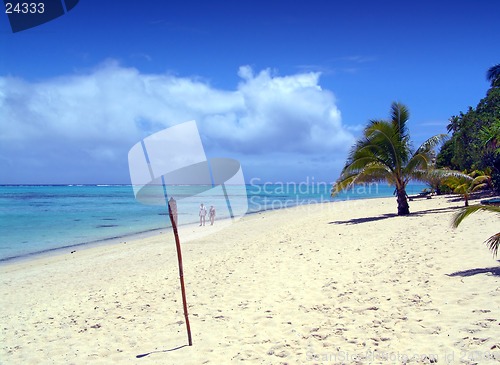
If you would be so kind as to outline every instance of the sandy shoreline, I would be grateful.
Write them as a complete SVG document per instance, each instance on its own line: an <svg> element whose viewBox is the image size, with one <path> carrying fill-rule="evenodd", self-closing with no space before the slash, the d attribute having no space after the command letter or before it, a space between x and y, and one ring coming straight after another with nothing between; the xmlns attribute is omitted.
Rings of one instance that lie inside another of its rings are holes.
<svg viewBox="0 0 500 365"><path fill-rule="evenodd" d="M91 362L101 364L230 364L242 359L253 364L429 363L437 359L439 363L487 364L500 362L500 267L482 241L498 231L498 217L477 212L456 229L450 227L451 216L463 202L451 202L446 196L410 202L411 217L395 216L396 204L393 198L376 199L319 204L253 214L222 230L207 226L215 234L194 239L183 245L185 279L194 346L168 351L187 344L183 319L173 236L165 234L114 245L101 246L66 254L0 266L2 295L0 300L2 329L0 364L82 364ZM141 359L135 356L157 351Z"/></svg>
<svg viewBox="0 0 500 365"><path fill-rule="evenodd" d="M40 259L49 257L62 255L92 248L126 243L132 241L142 240L151 237L164 234L171 235L173 229L169 226L164 228L156 228L139 232L100 239L92 241L70 244L61 247L57 247L8 257L0 258L0 266ZM199 225L196 223L190 223L178 227L179 230L186 230L188 233L189 240L196 239L197 237L192 228ZM231 223L231 218L224 218L222 219L218 219L218 224L215 228L220 229L219 225L224 222L224 226ZM256 212L249 212L245 214L248 216L254 214L259 214L267 211L258 211ZM280 209L289 209L288 207Z"/></svg>

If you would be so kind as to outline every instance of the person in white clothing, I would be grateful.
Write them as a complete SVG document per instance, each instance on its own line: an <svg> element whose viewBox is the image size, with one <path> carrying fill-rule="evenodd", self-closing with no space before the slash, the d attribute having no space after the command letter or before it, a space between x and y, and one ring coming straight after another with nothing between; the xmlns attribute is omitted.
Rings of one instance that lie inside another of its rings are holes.
<svg viewBox="0 0 500 365"><path fill-rule="evenodd" d="M205 226L206 217L207 213L207 210L203 203L201 203L200 208L199 214L200 218L200 226Z"/></svg>
<svg viewBox="0 0 500 365"><path fill-rule="evenodd" d="M215 207L212 205L209 210L209 219L212 226L214 223L216 212Z"/></svg>

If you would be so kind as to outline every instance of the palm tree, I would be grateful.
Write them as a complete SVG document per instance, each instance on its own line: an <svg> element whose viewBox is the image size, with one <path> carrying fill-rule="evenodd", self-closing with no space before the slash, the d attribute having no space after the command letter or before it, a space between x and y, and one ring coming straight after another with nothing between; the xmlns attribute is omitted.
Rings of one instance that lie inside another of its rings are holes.
<svg viewBox="0 0 500 365"><path fill-rule="evenodd" d="M484 173L476 170L469 175L463 174L457 174L448 177L443 180L444 184L452 188L454 193L460 194L464 197L465 207L469 206L469 198L471 193L480 190L487 188L491 188L491 176Z"/></svg>
<svg viewBox="0 0 500 365"><path fill-rule="evenodd" d="M500 64L498 64L488 69L487 74L487 80L491 82L491 87L500 87Z"/></svg>
<svg viewBox="0 0 500 365"><path fill-rule="evenodd" d="M454 228L458 227L463 220L470 215L478 211L485 211L489 212L500 213L500 206L475 205L464 208L459 212L454 215L453 219L452 224ZM485 242L490 250L492 251L494 257L498 255L498 250L500 246L500 232L488 238Z"/></svg>
<svg viewBox="0 0 500 365"><path fill-rule="evenodd" d="M446 135L437 135L424 142L416 151L412 151L410 138L407 126L409 115L408 108L403 104L395 102L391 104L390 120L371 120L365 130L362 138L358 140L349 153L347 161L339 178L332 187L332 196L355 184L386 181L395 188L398 206L398 215L405 215L410 214L406 191L406 186L411 179L426 181L426 172L435 157L434 147L446 137Z"/></svg>
<svg viewBox="0 0 500 365"><path fill-rule="evenodd" d="M460 124L461 118L457 116L451 116L453 117L449 118L449 123L447 126L447 132L453 132L453 133L459 130L460 128Z"/></svg>

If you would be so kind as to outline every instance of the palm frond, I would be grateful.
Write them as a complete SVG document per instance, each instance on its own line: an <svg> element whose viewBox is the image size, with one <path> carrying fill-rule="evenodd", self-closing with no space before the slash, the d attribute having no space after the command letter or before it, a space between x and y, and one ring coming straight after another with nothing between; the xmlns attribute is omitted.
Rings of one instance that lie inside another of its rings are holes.
<svg viewBox="0 0 500 365"><path fill-rule="evenodd" d="M399 135L403 138L408 135L408 130L406 124L409 119L410 114L408 109L403 103L395 102L391 104L390 119L392 123L397 129Z"/></svg>
<svg viewBox="0 0 500 365"><path fill-rule="evenodd" d="M434 162L436 156L434 148L449 137L445 134L439 134L430 138L423 143L414 153L408 162L405 167L405 174L412 174L414 170L422 170L429 169Z"/></svg>
<svg viewBox="0 0 500 365"><path fill-rule="evenodd" d="M494 206L484 205L478 204L480 205L473 205L466 207L462 208L462 210L454 215L453 219L452 220L452 225L454 228L458 227L465 218L474 213L478 211L485 211L489 212L500 213L500 206Z"/></svg>
<svg viewBox="0 0 500 365"><path fill-rule="evenodd" d="M356 160L350 161L349 160L349 165L345 166L342 172L342 174L349 174L353 173L357 171L360 171L368 165L377 161L376 157L372 155L367 155L369 156L360 156L355 159Z"/></svg>
<svg viewBox="0 0 500 365"><path fill-rule="evenodd" d="M457 171L457 172L449 174L448 176L443 179L443 183L453 189L454 189L459 186L464 185L470 186L472 184L473 178L468 175Z"/></svg>
<svg viewBox="0 0 500 365"><path fill-rule="evenodd" d="M335 183L332 187L331 192L331 196L335 196L343 190L347 189L353 185L358 184L373 182L388 181L390 182L390 177L392 173L388 167L382 164L375 162L373 162L366 165L362 168L351 171L344 170L339 179Z"/></svg>
<svg viewBox="0 0 500 365"><path fill-rule="evenodd" d="M432 150L441 143L446 141L449 137L449 135L445 134L440 134L433 136L428 139L422 143L420 147L418 148L416 153L420 153L426 151L430 151Z"/></svg>
<svg viewBox="0 0 500 365"><path fill-rule="evenodd" d="M434 178L444 179L447 178L464 178L462 179L467 180L471 177L466 174L462 172L456 170L442 169L430 169L428 172L429 175Z"/></svg>
<svg viewBox="0 0 500 365"><path fill-rule="evenodd" d="M426 183L430 181L429 174L428 170L424 169L413 169L413 171L406 173L408 181L413 180Z"/></svg>
<svg viewBox="0 0 500 365"><path fill-rule="evenodd" d="M490 185L489 183L479 183L481 184L474 185L471 190L471 192L474 192L486 189L491 186Z"/></svg>
<svg viewBox="0 0 500 365"><path fill-rule="evenodd" d="M360 169L369 164L377 162L387 166L394 171L400 163L398 156L396 132L391 124L385 121L374 120L366 127L364 133L365 137L357 141L350 151L346 164L342 173L348 172L352 172L356 169Z"/></svg>
<svg viewBox="0 0 500 365"><path fill-rule="evenodd" d="M500 246L500 232L499 232L488 238L485 242L488 247L492 252L495 257L498 255L498 250Z"/></svg>
<svg viewBox="0 0 500 365"><path fill-rule="evenodd" d="M469 196L468 192L469 188L468 190L469 185L467 184L458 184L460 185L456 185L453 190L453 193L458 194L466 195L467 197Z"/></svg>
<svg viewBox="0 0 500 365"><path fill-rule="evenodd" d="M458 177L466 174L464 174L458 171L446 169L442 169L430 168L424 169L420 168L412 171L407 172L411 179L432 184L444 184L444 180L454 177Z"/></svg>
<svg viewBox="0 0 500 365"><path fill-rule="evenodd" d="M338 194L342 191L346 189L353 184L357 176L357 174L350 174L352 175L345 176L338 179L333 185L330 193L331 193L332 198L333 197Z"/></svg>
<svg viewBox="0 0 500 365"><path fill-rule="evenodd" d="M429 185L433 186L441 184L443 180L449 176L447 173L453 170L439 169L434 169L429 167L427 168L422 168L405 171L405 173L409 180L416 181L429 184Z"/></svg>
<svg viewBox="0 0 500 365"><path fill-rule="evenodd" d="M365 183L386 181L390 183L391 179L392 172L386 165L375 163L368 166L360 173L359 173L357 178L354 182L360 184Z"/></svg>
<svg viewBox="0 0 500 365"><path fill-rule="evenodd" d="M500 213L500 206L478 205L474 205L463 208L460 212L455 214L452 220L452 225L454 228L458 227L465 218L474 213L480 211L484 211L496 213ZM500 246L500 232L488 238L485 242L495 258L498 254L498 250Z"/></svg>
<svg viewBox="0 0 500 365"><path fill-rule="evenodd" d="M476 177L472 180L472 184L475 188L478 185L482 185L489 186L491 182L491 176L485 175L481 175Z"/></svg>
<svg viewBox="0 0 500 365"><path fill-rule="evenodd" d="M419 170L427 170L432 162L432 157L427 154L423 153L419 153L413 155L404 168L404 170L406 174L410 174L414 171Z"/></svg>
<svg viewBox="0 0 500 365"><path fill-rule="evenodd" d="M394 170L398 170L401 166L407 162L410 155L410 150L408 144L405 144L401 139L397 129L394 125L386 121L372 121L369 126L365 130L365 135L369 140L374 152L380 160L385 161L386 165L392 166Z"/></svg>

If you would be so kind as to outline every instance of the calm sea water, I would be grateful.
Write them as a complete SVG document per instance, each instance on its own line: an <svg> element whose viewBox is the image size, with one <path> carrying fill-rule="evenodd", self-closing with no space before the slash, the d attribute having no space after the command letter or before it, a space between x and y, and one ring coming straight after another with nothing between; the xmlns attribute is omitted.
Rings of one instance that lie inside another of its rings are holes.
<svg viewBox="0 0 500 365"><path fill-rule="evenodd" d="M93 242L161 229L170 225L166 207L145 205L135 201L132 187L127 185L87 185L83 186L0 186L0 261L71 246ZM297 205L330 202L335 200L358 199L393 196L393 188L385 185L361 186L339 195L333 199L330 196L330 186L326 184L276 184L246 185L248 214L264 210L285 208ZM176 196L190 195L191 186L179 187ZM409 185L408 194L420 192L426 185ZM199 202L195 201L187 209L197 216Z"/></svg>

